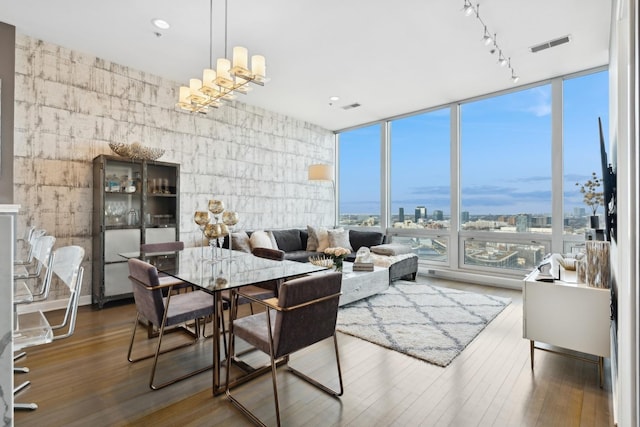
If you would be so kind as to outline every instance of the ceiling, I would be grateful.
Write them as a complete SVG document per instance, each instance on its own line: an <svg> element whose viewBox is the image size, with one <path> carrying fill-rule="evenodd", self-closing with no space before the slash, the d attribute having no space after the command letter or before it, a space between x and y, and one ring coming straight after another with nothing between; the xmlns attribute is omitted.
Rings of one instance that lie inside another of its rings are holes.
<svg viewBox="0 0 640 427"><path fill-rule="evenodd" d="M497 56L481 43L483 28L479 20L462 14L463 0L322 0L228 0L228 55L234 45L244 45L250 53L266 56L269 83L240 98L242 102L291 116L334 131L513 87L510 71L497 65ZM198 77L209 64L209 0L114 0L104 1L72 0L0 0L0 21L16 26L18 32L176 81L176 85L187 85L189 78ZM482 0L479 14L491 33L496 33L498 44L520 78L518 86L607 64L610 26L611 2L606 0ZM224 0L213 0L213 59L224 55ZM529 47L566 35L571 35L571 43L534 53L529 52ZM152 18L163 18L171 24L171 29L158 32L151 24ZM341 107L359 102L360 107L346 110ZM330 96L339 96L339 100L331 103Z"/></svg>

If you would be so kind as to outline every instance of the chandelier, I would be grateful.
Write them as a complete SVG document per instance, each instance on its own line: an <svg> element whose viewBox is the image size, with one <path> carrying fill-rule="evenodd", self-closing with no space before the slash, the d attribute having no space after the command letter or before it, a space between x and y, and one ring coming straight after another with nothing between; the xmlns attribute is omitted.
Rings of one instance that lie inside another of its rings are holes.
<svg viewBox="0 0 640 427"><path fill-rule="evenodd" d="M252 88L250 84L256 84L262 86L267 83L265 57L261 55L252 55L250 67L249 62L248 51L245 47L237 46L233 48L232 62L227 57L227 0L225 0L225 56L217 59L215 70L212 66L213 24L213 0L210 0L210 59L209 68L203 70L202 79L196 78L190 79L189 86L181 86L179 93L179 102L175 105L183 110L193 112L206 113L210 107L217 108L222 105L224 101L230 101L236 99L235 93L247 94Z"/></svg>

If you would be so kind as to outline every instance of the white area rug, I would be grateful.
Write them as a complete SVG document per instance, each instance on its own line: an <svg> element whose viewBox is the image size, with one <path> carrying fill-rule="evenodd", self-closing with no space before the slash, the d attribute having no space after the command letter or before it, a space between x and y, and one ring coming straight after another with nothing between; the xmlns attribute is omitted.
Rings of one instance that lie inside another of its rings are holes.
<svg viewBox="0 0 640 427"><path fill-rule="evenodd" d="M342 332L412 356L440 366L447 366L512 300L505 298L467 292L420 283L405 281L396 281L384 292L342 307L339 311L337 329Z"/></svg>

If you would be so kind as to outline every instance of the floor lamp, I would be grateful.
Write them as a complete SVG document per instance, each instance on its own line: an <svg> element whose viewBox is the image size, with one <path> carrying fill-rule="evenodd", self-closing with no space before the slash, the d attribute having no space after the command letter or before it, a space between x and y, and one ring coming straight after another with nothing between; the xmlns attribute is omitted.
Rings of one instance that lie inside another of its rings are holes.
<svg viewBox="0 0 640 427"><path fill-rule="evenodd" d="M333 223L336 223L335 189L334 170L333 165L325 164L311 164L308 169L308 180L313 181L331 181L333 188L333 193L332 200L334 201L333 212L334 219Z"/></svg>

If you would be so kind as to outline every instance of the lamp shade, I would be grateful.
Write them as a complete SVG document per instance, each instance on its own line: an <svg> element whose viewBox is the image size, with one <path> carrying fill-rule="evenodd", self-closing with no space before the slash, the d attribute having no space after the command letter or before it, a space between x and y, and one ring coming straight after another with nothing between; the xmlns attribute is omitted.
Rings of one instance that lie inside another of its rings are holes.
<svg viewBox="0 0 640 427"><path fill-rule="evenodd" d="M334 181L334 175L333 166L328 164L314 164L309 166L308 171L308 180L313 180Z"/></svg>

